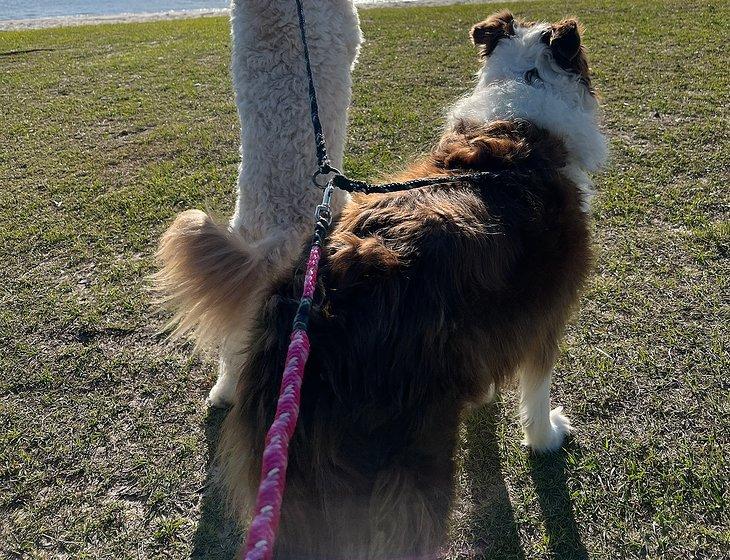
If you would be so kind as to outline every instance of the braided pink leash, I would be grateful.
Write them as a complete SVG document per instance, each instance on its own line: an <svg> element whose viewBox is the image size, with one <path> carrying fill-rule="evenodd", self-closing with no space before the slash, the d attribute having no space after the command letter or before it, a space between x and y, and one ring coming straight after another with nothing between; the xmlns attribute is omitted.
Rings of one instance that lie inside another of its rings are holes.
<svg viewBox="0 0 730 560"><path fill-rule="evenodd" d="M289 444L298 420L301 391L305 367L309 354L310 346L307 330L309 313L315 289L324 236L331 220L330 203L333 188L329 185L325 190L322 204L317 207L315 233L307 264L302 295L290 339L274 421L267 432L262 462L261 479L256 500L255 515L248 532L244 560L271 560L279 524L281 509L286 482Z"/></svg>

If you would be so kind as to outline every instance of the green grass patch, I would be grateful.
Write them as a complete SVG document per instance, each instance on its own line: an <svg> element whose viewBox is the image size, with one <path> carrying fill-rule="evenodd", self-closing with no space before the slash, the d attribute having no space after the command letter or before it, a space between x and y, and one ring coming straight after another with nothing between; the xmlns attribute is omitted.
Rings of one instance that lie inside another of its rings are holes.
<svg viewBox="0 0 730 560"><path fill-rule="evenodd" d="M233 210L239 129L229 77L229 28L224 17L189 20L0 33L0 330L0 556L6 558L229 558L241 537L226 519L210 481L210 459L222 415L207 413L203 402L214 377L214 363L158 336L166 317L153 308L144 289L156 241L175 212L204 205L224 216ZM728 345L730 82L726 66L730 10L720 2L513 2L508 7L529 18L557 19L572 13L582 19L612 147L611 165L597 179L595 214L596 272L566 339L557 375L555 402L565 405L579 431L562 453L550 458L532 458L520 445L512 393L471 417L465 426L450 558L553 559L602 558L724 558L730 546L728 527ZM400 166L435 142L445 109L471 86L478 64L466 30L500 5L362 10L366 43L356 72L346 168L355 177L372 178Z"/></svg>

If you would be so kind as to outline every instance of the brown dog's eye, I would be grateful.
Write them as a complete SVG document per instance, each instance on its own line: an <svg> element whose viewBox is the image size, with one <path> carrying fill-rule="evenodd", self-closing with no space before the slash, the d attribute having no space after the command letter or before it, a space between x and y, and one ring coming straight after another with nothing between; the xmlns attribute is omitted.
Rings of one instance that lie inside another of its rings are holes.
<svg viewBox="0 0 730 560"><path fill-rule="evenodd" d="M548 29L548 30L543 31L540 37L540 41L545 44L548 45L550 44L551 34L552 36L552 31Z"/></svg>

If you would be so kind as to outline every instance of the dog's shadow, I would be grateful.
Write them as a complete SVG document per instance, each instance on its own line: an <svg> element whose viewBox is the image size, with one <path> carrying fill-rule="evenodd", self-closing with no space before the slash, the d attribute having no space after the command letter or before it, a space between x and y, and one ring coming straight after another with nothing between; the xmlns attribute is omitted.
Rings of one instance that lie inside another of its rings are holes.
<svg viewBox="0 0 730 560"><path fill-rule="evenodd" d="M488 405L472 412L466 422L466 433L464 443L463 467L467 495L472 504L468 529L470 539L470 549L459 553L457 558L471 558L501 560L527 560L520 541L520 527L515 518L505 480L497 437L498 420L502 415L501 405ZM528 463L531 478L537 493L544 523L550 557L556 560L586 560L588 556L579 534L575 521L566 479L566 452L561 450L553 454L539 455L529 454Z"/></svg>
<svg viewBox="0 0 730 560"><path fill-rule="evenodd" d="M514 515L504 477L496 432L502 412L500 405L488 405L472 412L466 423L463 470L468 498L473 505L468 529L469 549L458 552L456 558L472 558L498 560L527 560L520 542L519 527ZM556 560L587 560L588 554L581 540L574 517L566 476L566 452L562 450L554 454L528 456L528 464L531 478L536 490L544 522L550 556ZM200 518L193 540L192 559L229 560L235 556L242 542L242 534L237 525L226 513L223 500L215 481L216 474L214 460L221 426L228 410L210 409L206 418L205 430L208 451L205 486L202 501Z"/></svg>
<svg viewBox="0 0 730 560"><path fill-rule="evenodd" d="M216 470L214 461L219 437L220 428L229 410L210 408L205 421L205 431L207 447L206 478L201 507L200 518L193 538L191 559L200 560L231 560L237 552L241 543L242 535L236 523L226 512L223 497L216 482Z"/></svg>
<svg viewBox="0 0 730 560"><path fill-rule="evenodd" d="M554 559L579 560L588 560L588 553L582 542L575 519L573 507L567 483L567 455L566 450L573 450L578 448L573 440L569 440L564 448L553 454L541 455L531 455L529 459L530 474L538 496L548 541L548 547Z"/></svg>

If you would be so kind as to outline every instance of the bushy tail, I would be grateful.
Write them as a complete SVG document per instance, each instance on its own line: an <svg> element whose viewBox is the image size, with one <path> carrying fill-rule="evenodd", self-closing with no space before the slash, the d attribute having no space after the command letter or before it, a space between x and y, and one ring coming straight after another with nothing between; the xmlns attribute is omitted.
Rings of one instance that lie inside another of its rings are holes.
<svg viewBox="0 0 730 560"><path fill-rule="evenodd" d="M439 476L429 468L421 472L394 467L381 473L376 481L371 502L370 513L371 521L370 552L368 558L380 560L392 558L395 550L401 557L414 558L437 558L436 554L444 543L452 495L452 480L446 476Z"/></svg>
<svg viewBox="0 0 730 560"><path fill-rule="evenodd" d="M161 268L153 277L155 287L160 295L160 302L175 313L170 325L174 325L173 336L193 335L199 346L214 345L246 323L274 274L274 266L267 257L272 243L266 242L255 245L248 244L240 235L217 223L207 214L199 210L189 210L179 214L162 238L156 256Z"/></svg>

